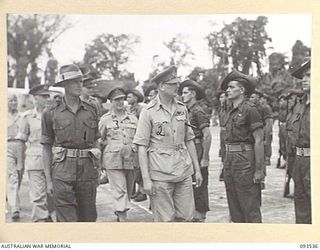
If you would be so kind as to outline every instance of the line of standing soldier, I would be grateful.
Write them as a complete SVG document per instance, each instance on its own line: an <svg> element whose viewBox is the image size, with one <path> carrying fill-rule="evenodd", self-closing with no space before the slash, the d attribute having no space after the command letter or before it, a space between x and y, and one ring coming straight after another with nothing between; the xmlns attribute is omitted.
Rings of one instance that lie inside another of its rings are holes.
<svg viewBox="0 0 320 250"><path fill-rule="evenodd" d="M209 209L208 179L209 152L211 141L208 118L196 101L204 97L204 91L196 82L189 80L182 82L176 75L177 68L173 65L152 78L157 94L141 111L139 120L124 108L125 88L117 81L95 80L95 85L101 87L96 95L101 101L81 99L84 73L75 65L66 65L61 67L59 73L60 79L54 86L65 87L65 94L60 104L44 110L40 108L25 115L17 137L16 132L9 133L8 142L19 140L15 148L23 148L23 142L29 141L33 143L38 139L31 157L43 160L42 168L37 168L41 163L35 164L36 160L30 165L36 168L29 171L29 179L39 180L34 188L52 194L58 222L93 221L97 220L96 197L100 168L107 169L115 213L118 221L127 221L127 213L134 183L135 175L134 169L140 167L144 190L149 196L154 219L159 222L178 221L196 221L203 222ZM223 178L225 183L231 222L262 222L261 210L261 188L265 175L265 140L263 119L257 107L247 99L255 91L255 84L252 78L237 71L233 71L223 79L221 87L228 99L229 105L224 108L221 124L224 140L221 154L224 164ZM303 79L305 98L298 111L289 117L297 124L296 129L295 154L292 173L295 184L295 207L297 223L311 223L310 174L310 95L310 62L292 74L296 77ZM47 202L48 195L42 195L45 199L35 199L33 210L44 216L33 221L46 221L51 220ZM33 119L39 120L39 111L43 112L40 129L34 129L38 134L33 136L30 129L33 124ZM103 115L101 111L101 102L107 99L111 100L111 110ZM42 87L33 91L34 96L47 97L46 89ZM19 203L7 194L8 199L12 205L14 215ZM20 156L16 156L17 171L23 169ZM12 189L19 189L19 176L12 182ZM185 105L175 99L177 92L181 94ZM42 156L39 152L39 130L41 130L40 142L43 146ZM14 120L19 118L11 111ZM10 131L14 130L12 121Z"/></svg>

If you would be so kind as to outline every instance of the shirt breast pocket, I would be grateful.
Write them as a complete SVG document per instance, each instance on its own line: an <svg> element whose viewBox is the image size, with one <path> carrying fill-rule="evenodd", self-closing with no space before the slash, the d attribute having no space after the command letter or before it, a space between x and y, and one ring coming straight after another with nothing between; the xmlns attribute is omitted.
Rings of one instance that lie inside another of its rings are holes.
<svg viewBox="0 0 320 250"><path fill-rule="evenodd" d="M165 120L155 120L154 122L153 131L154 129L154 134L158 136L164 136L169 135L170 132L168 126L169 126L169 122Z"/></svg>
<svg viewBox="0 0 320 250"><path fill-rule="evenodd" d="M84 136L83 134L84 141L91 143L93 143L95 140L95 135L98 125L96 121L87 119L89 120L83 120L84 128Z"/></svg>
<svg viewBox="0 0 320 250"><path fill-rule="evenodd" d="M71 121L66 119L58 119L60 120L55 120L53 123L53 128L55 132L57 138L57 142L60 143L64 141L68 141L70 139L71 133L70 124L71 126Z"/></svg>
<svg viewBox="0 0 320 250"><path fill-rule="evenodd" d="M238 116L233 117L233 119L232 119L236 127L240 128L246 125L246 120L244 116L236 115Z"/></svg>
<svg viewBox="0 0 320 250"><path fill-rule="evenodd" d="M132 140L136 132L136 126L137 128L136 124L130 123L129 123L125 125L125 129L128 135Z"/></svg>

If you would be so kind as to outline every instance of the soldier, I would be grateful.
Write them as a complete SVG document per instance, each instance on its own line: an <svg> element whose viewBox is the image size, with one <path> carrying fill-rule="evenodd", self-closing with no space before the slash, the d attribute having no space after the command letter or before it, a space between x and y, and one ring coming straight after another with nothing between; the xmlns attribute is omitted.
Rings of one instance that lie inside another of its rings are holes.
<svg viewBox="0 0 320 250"><path fill-rule="evenodd" d="M50 85L38 85L29 90L29 94L34 96L35 104L33 110L26 111L23 115L20 122L17 138L21 144L19 148L23 148L26 142L27 145L26 154L26 162L25 162L29 183L29 192L32 205L32 209L31 220L34 222L52 222L52 219L49 212L47 190L46 175L45 175L42 157L42 150L40 142L41 138L41 117L44 110L49 104L50 92L48 89Z"/></svg>
<svg viewBox="0 0 320 250"><path fill-rule="evenodd" d="M150 199L154 220L158 222L181 221L191 221L193 216L194 208L194 201L192 183L192 176L195 172L196 187L201 186L202 178L196 152L195 146L193 141L194 135L189 123L187 108L182 103L175 100L180 79L176 77L176 66L170 66L155 76L153 80L157 85L158 94L156 98L151 101L141 113L136 135L133 142L138 145L139 151L139 161L145 189L146 193L150 195Z"/></svg>
<svg viewBox="0 0 320 250"><path fill-rule="evenodd" d="M260 209L261 191L260 183L264 178L264 164L263 159L264 155L263 140L263 126L261 116L253 103L246 100L246 96L250 96L254 90L254 80L248 76L237 71L233 71L224 78L221 85L221 89L226 91L228 98L232 105L226 119L226 157L224 165L224 178L228 202L229 210L232 222L261 223L262 219Z"/></svg>
<svg viewBox="0 0 320 250"><path fill-rule="evenodd" d="M219 100L220 105L219 110L219 114L220 134L220 145L219 156L221 157L222 165L221 171L219 175L219 181L223 181L224 180L223 173L223 163L225 158L226 150L225 144L226 128L226 120L228 109L228 102L227 97L225 91L219 91L216 95Z"/></svg>
<svg viewBox="0 0 320 250"><path fill-rule="evenodd" d="M136 89L129 89L127 92L127 101L130 106L130 113L133 114L139 119L141 111L143 107L143 106L139 104L139 103L143 102L144 98L144 96ZM142 178L140 168L136 168L135 171L135 183L137 183L137 191L135 192L135 187L134 188L134 194L130 197L132 198L137 202L141 202L147 200L147 196L148 195L144 194L142 187L143 185Z"/></svg>
<svg viewBox="0 0 320 250"><path fill-rule="evenodd" d="M264 141L265 161L265 165L270 167L271 163L272 150L271 143L272 145L273 125L273 118L272 109L268 103L268 100L271 100L270 96L264 93L260 98L260 103L264 111L264 115L263 119L264 123Z"/></svg>
<svg viewBox="0 0 320 250"><path fill-rule="evenodd" d="M24 155L25 147L19 143L16 137L18 133L18 125L20 121L21 116L17 109L18 105L18 100L16 94L10 94L8 97L8 114L7 119L8 123L7 132L7 169L6 196L12 220L15 221L20 218L20 203L19 192L23 174L24 170Z"/></svg>
<svg viewBox="0 0 320 250"><path fill-rule="evenodd" d="M301 224L312 224L311 207L311 199L310 166L310 68L311 62L310 60L305 63L302 66L292 73L292 76L299 79L302 79L302 87L304 94L300 110L296 118L293 123L297 122L297 126L296 155L293 171L294 187L294 201L295 207L296 223Z"/></svg>
<svg viewBox="0 0 320 250"><path fill-rule="evenodd" d="M137 147L132 142L135 134L138 121L136 116L127 112L124 106L124 100L126 96L122 86L121 88L116 82L106 82L110 91L107 97L111 102L112 107L110 112L102 116L101 120L99 123L99 130L102 136L102 143L106 145L103 151L102 160L103 166L107 171L113 199L114 212L117 216L117 221L122 222L127 221L127 212L129 209L129 203L131 194L132 194L134 182L134 168L137 167Z"/></svg>
<svg viewBox="0 0 320 250"><path fill-rule="evenodd" d="M145 99L145 103L149 103L151 101L156 97L158 93L157 86L155 83L151 83L151 85L147 87L144 93Z"/></svg>
<svg viewBox="0 0 320 250"><path fill-rule="evenodd" d="M255 105L259 112L261 116L263 121L264 133L264 148L265 154L269 154L265 156L265 164L266 166L270 165L271 151L272 128L273 124L272 115L272 111L270 107L265 104L265 98L263 93L258 90L255 90L250 96L250 101Z"/></svg>
<svg viewBox="0 0 320 250"><path fill-rule="evenodd" d="M282 94L278 97L279 107L278 123L279 127L279 157L277 165L277 168L285 168L286 164L285 164L281 166L281 155L286 161L286 155L287 155L286 151L286 147L287 133L286 129L287 109L287 102L286 95Z"/></svg>
<svg viewBox="0 0 320 250"><path fill-rule="evenodd" d="M200 166L201 173L203 180L202 184L198 188L194 187L195 208L195 212L193 220L195 222L205 222L207 210L209 212L208 181L209 152L210 151L211 139L211 134L209 129L210 125L210 121L208 117L202 108L197 102L205 97L205 91L199 84L192 80L186 80L181 83L178 91L179 95L182 95L182 101L187 107L189 114L190 119L190 123L192 126L195 137L194 141L196 148L198 159Z"/></svg>
<svg viewBox="0 0 320 250"><path fill-rule="evenodd" d="M43 144L43 160L47 178L48 192L53 192L54 203L58 222L95 222L97 217L96 206L96 190L98 183L98 166L100 152L96 144L98 138L100 137L98 129L98 120L95 107L91 104L80 99L82 88L82 81L83 75L77 65L72 64L62 66L59 71L60 80L53 85L57 87L64 87L65 94L60 105L44 111L42 118L42 133L41 144Z"/></svg>
<svg viewBox="0 0 320 250"><path fill-rule="evenodd" d="M290 89L286 97L287 101L287 106L286 129L287 134L286 147L286 155L287 153L286 160L287 160L286 167L286 178L284 192L284 197L290 197L290 181L292 177L293 169L296 153L296 148L295 148L297 136L297 122L292 123L299 118L301 105L297 97L301 97L303 94L302 90Z"/></svg>
<svg viewBox="0 0 320 250"><path fill-rule="evenodd" d="M127 101L130 106L130 113L133 114L139 119L141 111L143 107L143 106L138 103L142 103L144 99L144 96L136 89L130 89L126 91L127 96L126 97Z"/></svg>

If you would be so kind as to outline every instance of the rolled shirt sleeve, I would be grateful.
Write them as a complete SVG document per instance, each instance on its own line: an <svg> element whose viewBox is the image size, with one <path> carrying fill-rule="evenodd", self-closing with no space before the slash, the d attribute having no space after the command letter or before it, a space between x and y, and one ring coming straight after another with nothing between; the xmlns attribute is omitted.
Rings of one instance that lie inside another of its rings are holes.
<svg viewBox="0 0 320 250"><path fill-rule="evenodd" d="M250 131L252 132L259 128L263 129L262 117L261 116L257 109L254 107L250 107L252 108L248 109L248 114L247 118L249 122L250 126Z"/></svg>
<svg viewBox="0 0 320 250"><path fill-rule="evenodd" d="M186 129L185 140L186 142L194 139L195 137L195 135L191 127L186 125ZM186 123L189 124L190 124L189 114L188 113L187 108L186 111Z"/></svg>
<svg viewBox="0 0 320 250"><path fill-rule="evenodd" d="M30 127L27 118L25 116L20 119L20 120L18 132L17 136L14 138L25 142L28 140L30 132Z"/></svg>
<svg viewBox="0 0 320 250"><path fill-rule="evenodd" d="M150 117L149 110L145 109L142 109L139 119L136 133L134 137L133 143L139 145L145 146L149 146L150 141L150 137L152 129L151 119Z"/></svg>
<svg viewBox="0 0 320 250"><path fill-rule="evenodd" d="M41 128L42 134L40 143L43 144L48 144L53 145L54 141L54 135L52 117L52 112L49 110L45 110L42 116L41 123Z"/></svg>

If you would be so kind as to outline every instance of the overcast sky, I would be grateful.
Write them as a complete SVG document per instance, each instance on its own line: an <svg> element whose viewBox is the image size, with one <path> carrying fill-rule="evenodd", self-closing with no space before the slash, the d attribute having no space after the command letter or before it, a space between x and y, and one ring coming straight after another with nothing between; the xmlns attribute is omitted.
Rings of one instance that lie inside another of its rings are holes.
<svg viewBox="0 0 320 250"><path fill-rule="evenodd" d="M105 33L111 33L117 35L122 33L139 35L141 42L134 48L134 52L127 66L127 70L135 73L136 80L142 81L147 79L151 69L153 55L159 55L161 59L166 60L169 58L169 53L167 48L163 45L163 41L168 41L178 33L183 34L186 40L195 54L195 60L190 62L190 68L180 69L179 73L183 76L189 73L192 68L196 66L200 66L206 68L212 68L209 49L208 51L207 43L204 37L212 31L221 29L223 23L230 23L238 17L250 19L256 19L258 15L160 15L128 16L124 15L110 16L99 16L71 15L67 18L74 24L73 28L68 30L60 36L52 46L52 50L60 65L70 63L74 60L78 61L82 60L85 49L85 45L91 42L98 34ZM274 49L268 50L268 54L275 52L285 53L291 59L291 49L296 40L300 40L306 45L311 47L311 36L312 22L311 15L286 15L263 15L268 17L269 22L266 27L268 34L272 39L271 45ZM214 27L211 23L215 23Z"/></svg>

